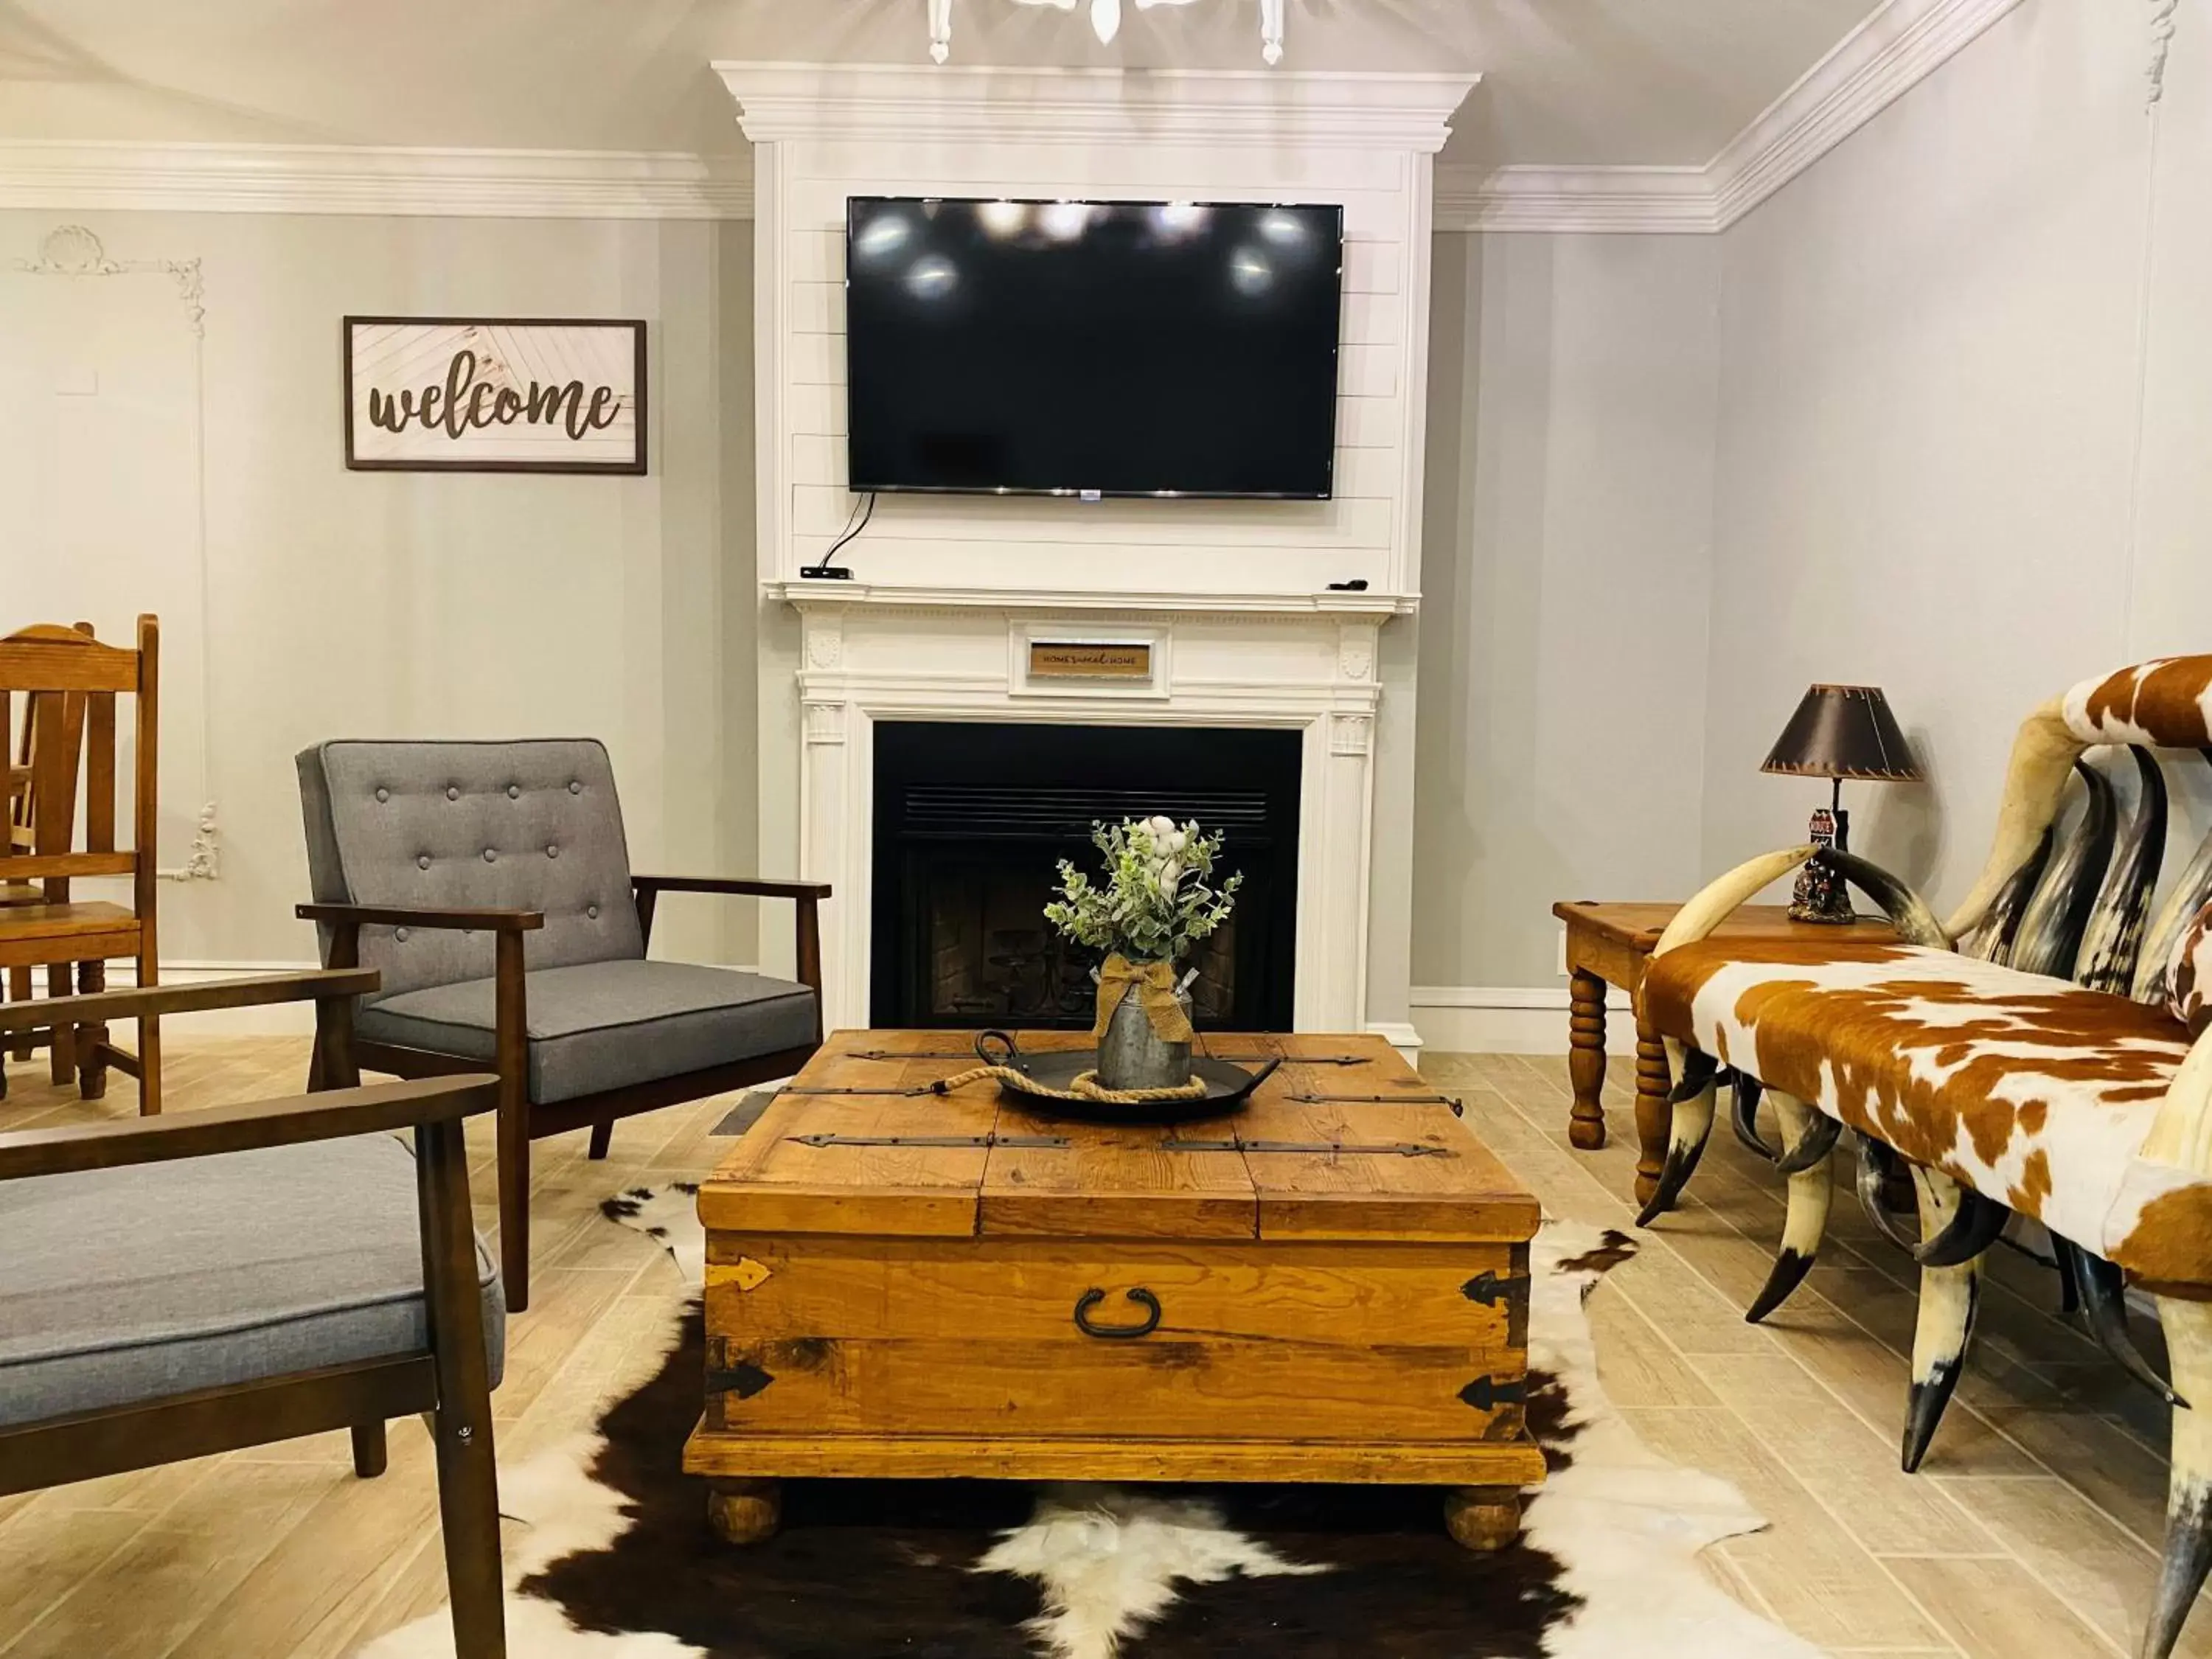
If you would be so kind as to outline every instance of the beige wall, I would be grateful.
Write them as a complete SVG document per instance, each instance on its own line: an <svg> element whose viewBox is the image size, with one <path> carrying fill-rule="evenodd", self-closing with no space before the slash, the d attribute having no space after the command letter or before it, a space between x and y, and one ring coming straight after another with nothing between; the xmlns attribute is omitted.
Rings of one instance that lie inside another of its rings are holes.
<svg viewBox="0 0 2212 1659"><path fill-rule="evenodd" d="M0 212L0 364L31 384L23 419L57 439L55 489L19 490L0 526L6 622L88 617L116 638L156 592L173 650L165 683L165 844L186 842L201 793L201 729L222 840L221 879L163 884L164 957L230 963L306 959L313 939L289 915L307 885L292 754L327 736L599 735L612 749L637 867L740 872L752 863L754 750L750 225L115 214ZM650 473L642 478L348 473L341 465L339 319L346 312L640 317L650 322ZM167 277L11 275L58 222L90 227L114 260L200 260L205 316L195 399L185 307ZM203 444L209 657L204 695L197 659L195 537L173 511L136 531L110 507L149 478L174 496L194 443ZM729 961L752 959L750 916L720 916L699 901L663 908L667 948ZM62 289L88 326L64 344L38 330Z"/></svg>
<svg viewBox="0 0 2212 1659"><path fill-rule="evenodd" d="M1559 988L1553 900L1581 896L1662 896L1688 890L1698 876L1717 364L1714 314L1718 249L1711 237L1451 235L1436 238L1419 686L1412 976L1416 987Z"/></svg>
<svg viewBox="0 0 2212 1659"><path fill-rule="evenodd" d="M1952 902L1961 896L1986 851L2010 732L2028 708L2075 680L2165 650L2212 648L2212 329L2203 298L2212 289L2212 31L2185 12L2156 114L2145 110L2151 28L2142 9L2085 0L2031 0L1722 239L1721 435L1702 864L1707 872L1796 836L1819 790L1757 775L1758 763L1808 682L1832 678L1881 683L1933 774L1930 787L1856 786L1857 845Z"/></svg>

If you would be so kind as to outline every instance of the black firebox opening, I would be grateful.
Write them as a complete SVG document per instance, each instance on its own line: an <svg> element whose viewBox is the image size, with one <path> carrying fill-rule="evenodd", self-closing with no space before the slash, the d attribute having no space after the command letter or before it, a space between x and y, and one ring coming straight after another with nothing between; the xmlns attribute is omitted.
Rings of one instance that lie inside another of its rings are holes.
<svg viewBox="0 0 2212 1659"><path fill-rule="evenodd" d="M1200 1030L1289 1030L1292 1023L1301 737L1297 731L879 721L875 727L872 1022L878 1027L1085 1029L1092 1023L1094 954L1062 939L1041 915L1057 888L1057 860L1067 858L1096 877L1100 860L1090 840L1093 823L1162 813L1225 834L1216 878L1244 874L1232 920L1195 952L1194 1015Z"/></svg>

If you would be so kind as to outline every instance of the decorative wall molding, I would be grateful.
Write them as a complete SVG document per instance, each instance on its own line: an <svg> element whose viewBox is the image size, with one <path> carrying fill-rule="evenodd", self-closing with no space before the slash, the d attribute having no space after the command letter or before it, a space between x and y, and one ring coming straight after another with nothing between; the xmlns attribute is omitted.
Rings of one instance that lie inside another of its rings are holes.
<svg viewBox="0 0 2212 1659"><path fill-rule="evenodd" d="M190 851L183 866L157 869L159 878L179 881L219 878L221 872L217 804L212 797L213 738L206 725L213 712L212 653L207 644L210 618L210 576L206 526L205 415L204 369L205 299L202 264L198 258L118 259L109 255L100 238L83 225L64 224L49 232L41 240L37 258L15 259L9 268L25 276L74 278L154 276L167 277L177 291L192 341L195 412L193 438L197 514L195 529L200 613L202 726L200 781L203 799Z"/></svg>
<svg viewBox="0 0 2212 1659"><path fill-rule="evenodd" d="M0 208L410 216L668 220L743 218L751 214L751 174L745 157L669 153L289 145L167 144L0 141Z"/></svg>
<svg viewBox="0 0 2212 1659"><path fill-rule="evenodd" d="M1139 73L1105 70L716 61L713 65L741 108L740 125L754 143L818 138L1054 144L1108 144L1139 138L1152 145L1296 144L1312 149L1371 149L1434 154L1449 137L1449 120L1481 77L1473 73L1425 74L1162 70Z"/></svg>
<svg viewBox="0 0 2212 1659"><path fill-rule="evenodd" d="M1484 171L1445 164L1438 167L1438 228L1478 231L1717 233L1737 222L1929 75L2014 8L2021 0L1887 0L1702 167L1600 167L1570 168L1513 167ZM2152 0L2169 13L2175 0Z"/></svg>

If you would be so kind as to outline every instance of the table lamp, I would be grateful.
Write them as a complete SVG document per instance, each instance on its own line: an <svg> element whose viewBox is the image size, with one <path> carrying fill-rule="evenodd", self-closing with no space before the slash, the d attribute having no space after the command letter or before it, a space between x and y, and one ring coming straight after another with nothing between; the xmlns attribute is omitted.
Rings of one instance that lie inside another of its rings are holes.
<svg viewBox="0 0 2212 1659"><path fill-rule="evenodd" d="M1848 815L1841 805L1841 782L1846 779L1899 781L1920 781L1923 775L1879 687L1815 684L1808 690L1761 768L1765 773L1828 777L1834 781L1832 803L1813 813L1808 838L1816 844L1848 851ZM1824 863L1817 860L1801 870L1789 912L1793 920L1822 923L1849 923L1854 915L1844 881Z"/></svg>

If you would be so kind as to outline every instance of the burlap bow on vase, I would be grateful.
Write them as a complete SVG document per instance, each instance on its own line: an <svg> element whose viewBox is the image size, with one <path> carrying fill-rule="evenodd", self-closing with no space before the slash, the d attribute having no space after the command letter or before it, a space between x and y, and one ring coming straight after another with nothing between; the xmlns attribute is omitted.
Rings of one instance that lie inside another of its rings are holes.
<svg viewBox="0 0 2212 1659"><path fill-rule="evenodd" d="M1114 1016L1127 996L1135 994L1155 1036L1165 1042L1188 1043L1194 1038L1194 1028L1176 992L1174 964L1163 960L1133 964L1118 952L1109 956L1098 975L1096 1018L1092 1033L1094 1043L1103 1044Z"/></svg>

